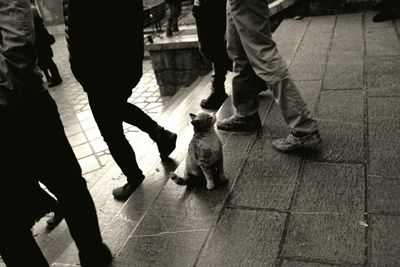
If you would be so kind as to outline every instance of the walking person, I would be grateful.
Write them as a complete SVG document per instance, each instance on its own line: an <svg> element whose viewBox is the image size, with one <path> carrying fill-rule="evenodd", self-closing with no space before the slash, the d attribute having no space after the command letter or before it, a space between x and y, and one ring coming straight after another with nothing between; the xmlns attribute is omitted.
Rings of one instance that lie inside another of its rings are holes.
<svg viewBox="0 0 400 267"><path fill-rule="evenodd" d="M44 24L43 20L40 16L36 6L33 4L33 0L31 0L35 32L35 46L37 50L38 65L44 74L46 78L48 83L48 87L54 87L62 83L62 79L59 72L57 66L53 60L53 52L51 46L55 41L54 36L49 33Z"/></svg>
<svg viewBox="0 0 400 267"><path fill-rule="evenodd" d="M228 0L227 11L227 29L228 53L234 64L235 76L232 83L233 104L236 110L235 114L231 117L218 122L217 129L231 131L253 131L261 129L261 122L258 112L259 103L257 96L259 92L257 84L257 76L265 81L282 113L284 120L291 130L286 137L274 140L272 144L275 149L284 152L288 152L300 149L316 147L321 141L317 123L312 117L311 113L307 108L294 82L290 77L288 69L283 59L279 53L275 43L272 39L268 2L263 0Z"/></svg>
<svg viewBox="0 0 400 267"><path fill-rule="evenodd" d="M170 37L171 36L173 35L173 32L178 32L179 30L178 23L178 19L181 13L182 9L182 5L181 0L165 0L169 10L169 14L166 31L166 36Z"/></svg>
<svg viewBox="0 0 400 267"><path fill-rule="evenodd" d="M202 55L211 61L213 71L211 92L209 96L200 102L200 107L208 109L218 109L223 103L227 97L224 84L225 82L227 72L232 70L232 62L228 56L226 48L226 40L225 36L226 28L226 0L219 0L203 1L195 0L193 8L193 15L195 18L200 51Z"/></svg>
<svg viewBox="0 0 400 267"><path fill-rule="evenodd" d="M72 237L79 251L80 264L84 267L105 267L112 261L111 252L102 240L94 204L89 192L79 164L67 139L55 103L43 85L42 76L36 64L33 18L29 0L14 0L10 1L0 1L0 140L1 144L0 157L2 172L0 183L0 209L9 219L0 219L0 255L8 267L30 266L45 267L50 266L35 241L30 229L34 221L43 209L38 188L38 182L43 183L57 198L65 218Z"/></svg>
<svg viewBox="0 0 400 267"><path fill-rule="evenodd" d="M79 81L87 95L94 118L113 158L127 178L126 184L113 190L114 197L119 200L127 200L145 178L137 163L134 151L124 134L122 122L126 122L137 127L148 134L157 145L161 158L167 158L175 148L177 135L165 129L147 115L143 110L127 101L132 93L132 89L137 85L142 75L142 64L144 52L143 27L143 4L141 0L129 1L118 1L108 5L94 5L90 2L77 0L64 0L64 10L71 69L75 77ZM92 14L89 20L87 14Z"/></svg>

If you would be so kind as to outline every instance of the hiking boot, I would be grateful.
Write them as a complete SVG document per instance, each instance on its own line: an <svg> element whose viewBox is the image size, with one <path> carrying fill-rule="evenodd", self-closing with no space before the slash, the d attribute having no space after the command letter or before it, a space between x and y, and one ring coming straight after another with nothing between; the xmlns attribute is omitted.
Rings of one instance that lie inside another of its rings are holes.
<svg viewBox="0 0 400 267"><path fill-rule="evenodd" d="M302 137L297 137L290 132L286 137L282 138L276 139L272 142L272 146L277 150L281 152L289 152L301 149L314 149L321 143L322 139L321 139L319 131L317 131L313 133Z"/></svg>
<svg viewBox="0 0 400 267"><path fill-rule="evenodd" d="M129 182L124 185L125 186L119 187L114 189L112 193L115 199L123 201L127 200L134 191L140 186L144 179L144 177L141 178L134 182Z"/></svg>
<svg viewBox="0 0 400 267"><path fill-rule="evenodd" d="M203 108L208 109L217 109L221 107L225 100L228 96L226 93L220 94L212 93L207 97L209 98L204 99L200 102L200 106Z"/></svg>
<svg viewBox="0 0 400 267"><path fill-rule="evenodd" d="M262 128L260 117L259 118L258 112L257 112L252 115L247 117L241 117L236 114L232 116L217 123L217 127L219 130L232 131L247 131L247 132L259 130Z"/></svg>
<svg viewBox="0 0 400 267"><path fill-rule="evenodd" d="M109 266L113 258L112 259L112 254L108 246L103 243L99 249L94 250L87 254L82 254L81 252L79 253L80 265L83 267L105 267Z"/></svg>
<svg viewBox="0 0 400 267"><path fill-rule="evenodd" d="M163 128L162 127L158 136L154 141L156 142L160 156L163 159L168 158L168 157L176 147L177 134L171 132Z"/></svg>
<svg viewBox="0 0 400 267"><path fill-rule="evenodd" d="M62 83L63 80L60 78L52 80L51 81L48 85L49 88L54 87Z"/></svg>
<svg viewBox="0 0 400 267"><path fill-rule="evenodd" d="M52 217L45 222L47 222L47 226L51 228L55 228L64 218L63 215L59 209L55 210L57 211L54 211L53 217Z"/></svg>

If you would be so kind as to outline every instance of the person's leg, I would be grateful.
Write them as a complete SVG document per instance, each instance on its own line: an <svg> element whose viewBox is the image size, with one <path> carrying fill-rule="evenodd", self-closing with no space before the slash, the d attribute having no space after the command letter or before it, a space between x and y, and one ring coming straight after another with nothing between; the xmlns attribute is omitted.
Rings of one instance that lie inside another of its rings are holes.
<svg viewBox="0 0 400 267"><path fill-rule="evenodd" d="M149 116L141 109L135 105L125 101L122 112L122 120L132 125L137 127L141 130L147 133L154 142L156 142L161 158L164 159L168 157L176 147L176 143L177 135L165 129L161 126Z"/></svg>
<svg viewBox="0 0 400 267"><path fill-rule="evenodd" d="M96 210L91 196L89 192L79 164L65 134L64 129L57 110L57 106L47 92L35 100L26 104L26 117L29 121L28 126L35 131L30 132L32 140L36 140L31 145L34 155L32 162L32 168L36 170L40 175L40 181L56 196L64 215L72 237L79 251L82 266L106 266L111 260L111 256L109 250L104 246L100 232Z"/></svg>
<svg viewBox="0 0 400 267"><path fill-rule="evenodd" d="M52 87L59 85L60 83L61 85L62 79L60 75L59 71L55 63L52 58L50 58L48 64L48 68L51 74L52 80L51 78L51 83L47 86Z"/></svg>
<svg viewBox="0 0 400 267"><path fill-rule="evenodd" d="M89 103L95 120L104 140L107 144L111 155L123 173L127 178L127 184L125 188L118 188L113 191L114 197L121 199L127 199L142 182L144 180L144 176L138 165L134 151L124 134L123 127L124 113L127 108L126 102L122 99L114 94L103 94L94 91L101 88L92 88L87 90Z"/></svg>
<svg viewBox="0 0 400 267"><path fill-rule="evenodd" d="M193 14L196 20L196 24L200 50L201 54L212 62L213 71L211 93L207 98L202 100L200 104L201 107L211 109L215 109L219 108L227 97L224 84L227 71L232 69L232 63L228 56L226 48L225 31L226 33L226 1L207 1L207 2L198 7L194 7Z"/></svg>
<svg viewBox="0 0 400 267"><path fill-rule="evenodd" d="M172 31L172 27L173 25L175 12L176 12L174 3L168 2L170 3L167 3L169 11L169 16L167 22L166 35L168 36L172 36L173 32Z"/></svg>
<svg viewBox="0 0 400 267"><path fill-rule="evenodd" d="M0 123L1 127L0 136L0 140L2 140L0 156L1 168L0 191L0 209L3 215L0 221L0 254L3 260L9 267L30 266L49 266L45 258L36 243L31 233L30 229L34 224L35 220L46 213L45 207L41 207L42 203L41 198L37 193L41 193L38 183L33 179L29 166L31 159L25 152L30 149L25 145L26 135L24 134L26 125L20 121L14 110L10 112L10 108L3 110L0 107Z"/></svg>
<svg viewBox="0 0 400 267"><path fill-rule="evenodd" d="M233 68L235 75L232 81L232 90L233 104L237 112L231 117L218 122L216 127L221 130L236 131L253 131L261 128L261 122L257 110L259 105L258 98L258 82L257 77L252 68L243 48L240 37L233 20L229 2L228 0L227 13L227 49L230 57L234 63Z"/></svg>
<svg viewBox="0 0 400 267"><path fill-rule="evenodd" d="M35 240L30 229L23 227L19 225L14 222L7 225L0 224L1 228L0 229L0 254L7 267L35 266L36 267L48 267L49 265L42 253ZM14 219L8 216L7 220L12 220Z"/></svg>
<svg viewBox="0 0 400 267"><path fill-rule="evenodd" d="M269 17L268 3L258 0L246 0L246 4L243 0L229 0L233 23L238 31L243 48L254 71L257 75L265 81L272 92L275 100L281 111L285 121L289 127L292 134L296 137L302 137L306 136L312 138L313 143L320 142L319 134L317 137L318 128L316 122L312 117L311 113L307 108L296 86L290 77L287 67L283 59L280 55L272 38ZM282 150L286 149L276 143L274 143L274 147ZM296 144L292 147L297 149Z"/></svg>
<svg viewBox="0 0 400 267"><path fill-rule="evenodd" d="M172 31L174 32L178 32L179 30L178 24L179 20L179 16L180 16L182 9L181 1L176 1L175 6L175 11L174 18L172 26Z"/></svg>

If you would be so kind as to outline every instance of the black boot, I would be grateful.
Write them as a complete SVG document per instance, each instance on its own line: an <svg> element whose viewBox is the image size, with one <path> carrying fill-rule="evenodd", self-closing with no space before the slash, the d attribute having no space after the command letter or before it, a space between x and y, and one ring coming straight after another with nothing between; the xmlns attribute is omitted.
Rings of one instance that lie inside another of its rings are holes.
<svg viewBox="0 0 400 267"><path fill-rule="evenodd" d="M163 159L169 158L168 157L176 147L177 134L171 132L161 127L160 127L158 131L158 132L153 139L156 143L161 157Z"/></svg>

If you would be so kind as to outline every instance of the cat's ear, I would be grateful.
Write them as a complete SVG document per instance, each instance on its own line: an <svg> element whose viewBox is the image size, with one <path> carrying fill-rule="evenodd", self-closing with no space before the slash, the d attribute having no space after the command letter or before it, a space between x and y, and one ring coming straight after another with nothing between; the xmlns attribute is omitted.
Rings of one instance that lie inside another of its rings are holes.
<svg viewBox="0 0 400 267"><path fill-rule="evenodd" d="M189 114L191 119L192 121L196 116L196 115L192 113Z"/></svg>
<svg viewBox="0 0 400 267"><path fill-rule="evenodd" d="M212 115L210 115L207 117L207 121L208 125L212 126L214 125L216 121L216 117Z"/></svg>

